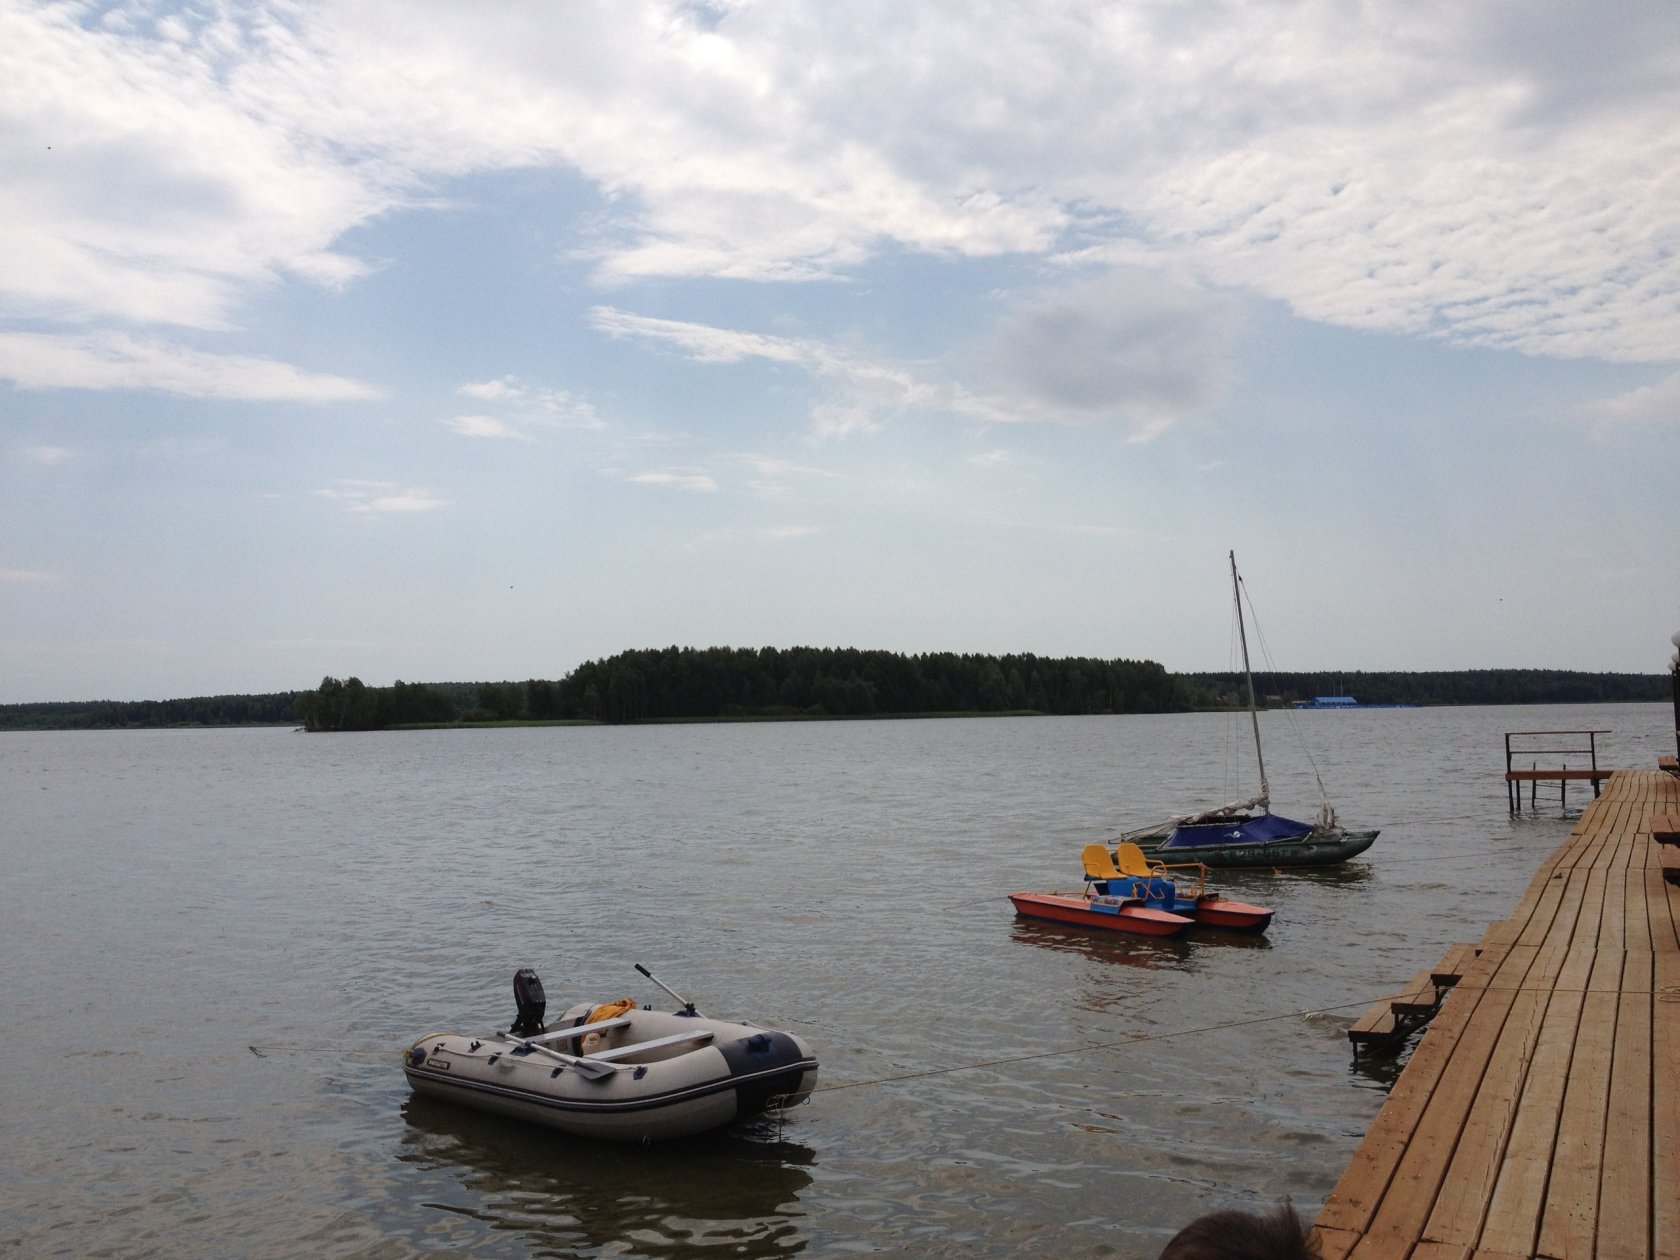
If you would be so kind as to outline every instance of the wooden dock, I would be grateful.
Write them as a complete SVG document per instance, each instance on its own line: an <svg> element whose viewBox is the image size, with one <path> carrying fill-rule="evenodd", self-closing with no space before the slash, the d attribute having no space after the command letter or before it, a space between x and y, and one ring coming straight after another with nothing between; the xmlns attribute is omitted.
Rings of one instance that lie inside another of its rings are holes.
<svg viewBox="0 0 1680 1260"><path fill-rule="evenodd" d="M1325 1260L1454 1260L1680 1258L1680 882L1680 816L1680 779L1660 771L1616 771L1563 845L1544 862L1510 917L1491 925L1471 955L1455 945L1452 985L1373 1124L1316 1220L1315 1232Z"/></svg>

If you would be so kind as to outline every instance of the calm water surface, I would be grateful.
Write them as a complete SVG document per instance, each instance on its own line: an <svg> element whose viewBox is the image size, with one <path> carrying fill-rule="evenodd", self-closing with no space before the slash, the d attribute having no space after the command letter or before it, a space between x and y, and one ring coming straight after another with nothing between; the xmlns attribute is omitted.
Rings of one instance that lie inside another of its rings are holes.
<svg viewBox="0 0 1680 1260"><path fill-rule="evenodd" d="M759 1256L839 1254L1153 1256L1176 1228L1206 1209L1293 1200L1315 1213L1380 1105L1393 1065L1352 1068L1344 1028L1364 1005L1505 913L1569 824L1555 799L1534 817L1507 817L1502 732L1603 726L1601 764L1647 766L1668 747L1666 705L1266 714L1268 764L1279 811L1307 815L1318 802L1307 749L1347 822L1384 828L1375 848L1343 869L1321 874L1230 874L1221 887L1279 911L1265 939L1105 940L1013 919L1008 891L1079 887L1078 848L1126 826L1244 793L1240 729L1221 716L919 721L318 735L257 731L0 734L0 930L14 1065L0 1080L0 1253L10 1256ZM399 1050L422 1032L506 1027L515 967L536 966L555 1010L576 1000L663 999L631 969L638 960L711 1013L799 1030L819 1049L823 1088L806 1107L726 1136L649 1149L594 1146L409 1097Z"/></svg>

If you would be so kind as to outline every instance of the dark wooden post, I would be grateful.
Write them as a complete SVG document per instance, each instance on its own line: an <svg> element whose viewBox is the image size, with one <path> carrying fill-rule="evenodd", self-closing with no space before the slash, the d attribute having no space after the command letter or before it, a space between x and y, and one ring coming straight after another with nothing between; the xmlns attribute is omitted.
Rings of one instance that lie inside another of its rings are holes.
<svg viewBox="0 0 1680 1260"><path fill-rule="evenodd" d="M1676 661L1671 667L1671 673L1676 733L1676 756L1680 759L1680 661ZM1677 649L1680 649L1680 634L1675 634L1674 639Z"/></svg>

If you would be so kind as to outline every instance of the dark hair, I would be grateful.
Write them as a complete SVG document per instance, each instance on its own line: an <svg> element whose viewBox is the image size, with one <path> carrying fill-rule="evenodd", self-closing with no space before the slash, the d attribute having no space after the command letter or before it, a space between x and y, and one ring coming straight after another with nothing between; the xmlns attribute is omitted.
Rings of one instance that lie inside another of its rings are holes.
<svg viewBox="0 0 1680 1260"><path fill-rule="evenodd" d="M1159 1260L1319 1260L1318 1249L1307 1233L1292 1204L1286 1202L1272 1212L1262 1215L1233 1210L1217 1211L1194 1220L1171 1239L1161 1253Z"/></svg>

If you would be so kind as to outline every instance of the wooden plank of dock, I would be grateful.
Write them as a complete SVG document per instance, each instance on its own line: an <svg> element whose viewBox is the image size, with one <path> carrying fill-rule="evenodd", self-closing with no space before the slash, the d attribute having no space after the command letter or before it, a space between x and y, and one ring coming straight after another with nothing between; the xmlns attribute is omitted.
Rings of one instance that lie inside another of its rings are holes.
<svg viewBox="0 0 1680 1260"><path fill-rule="evenodd" d="M1671 881L1680 865L1680 848L1654 842L1680 813L1680 780L1659 771L1616 772L1560 848L1544 861L1510 916L1489 926L1477 946L1455 946L1436 971L1458 977L1316 1221L1315 1234L1325 1260L1584 1260L1595 1257L1680 1258L1680 1081L1680 886Z"/></svg>

